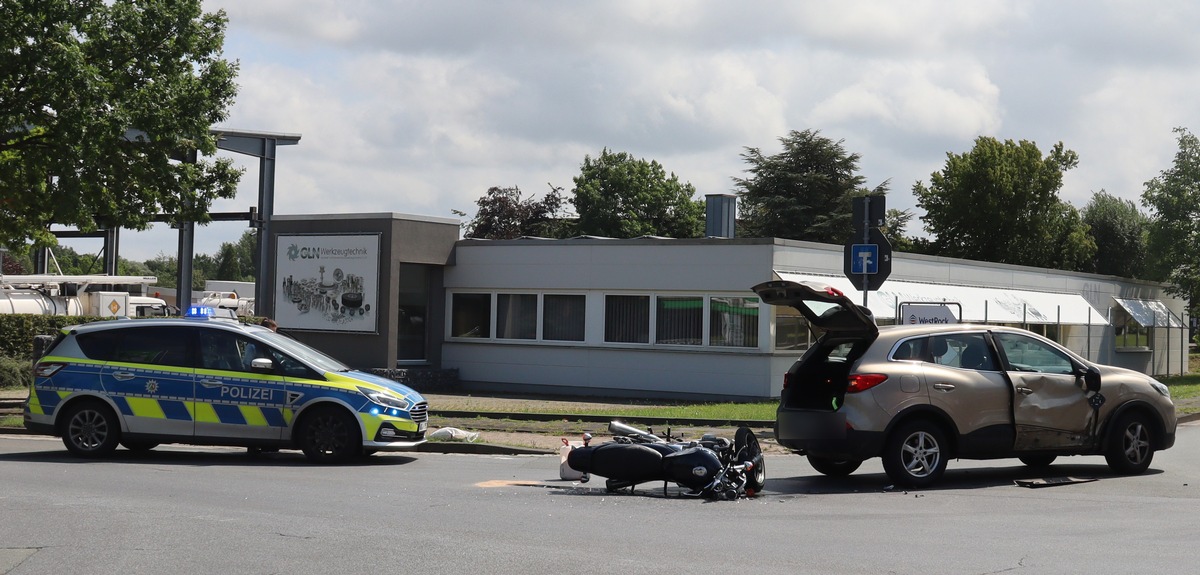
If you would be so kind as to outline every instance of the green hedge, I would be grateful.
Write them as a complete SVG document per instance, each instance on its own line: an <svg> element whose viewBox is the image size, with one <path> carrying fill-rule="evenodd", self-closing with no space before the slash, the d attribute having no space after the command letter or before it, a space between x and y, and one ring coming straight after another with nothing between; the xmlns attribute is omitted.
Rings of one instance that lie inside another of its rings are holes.
<svg viewBox="0 0 1200 575"><path fill-rule="evenodd" d="M56 335L63 327L98 321L109 321L113 319L87 316L40 315L18 314L0 314L0 388L27 387L32 383L32 361L34 349L34 335Z"/></svg>
<svg viewBox="0 0 1200 575"><path fill-rule="evenodd" d="M33 341L35 335L56 335L63 327L98 321L109 321L113 319L87 316L38 315L20 314L0 314L0 356L29 360L33 358Z"/></svg>
<svg viewBox="0 0 1200 575"><path fill-rule="evenodd" d="M97 321L113 321L114 318L87 316L40 315L20 314L0 314L0 388L27 387L32 383L32 360L34 351L33 338L38 335L57 335L62 328ZM259 324L265 317L257 317L238 318L249 323Z"/></svg>

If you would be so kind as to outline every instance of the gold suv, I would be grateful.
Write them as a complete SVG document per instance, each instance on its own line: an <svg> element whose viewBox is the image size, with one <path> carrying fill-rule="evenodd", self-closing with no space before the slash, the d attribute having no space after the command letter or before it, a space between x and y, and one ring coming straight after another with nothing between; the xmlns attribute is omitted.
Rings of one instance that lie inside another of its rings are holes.
<svg viewBox="0 0 1200 575"><path fill-rule="evenodd" d="M832 287L808 282L770 281L753 287L765 303L794 307L823 333L786 374L775 426L778 443L806 456L816 471L831 476L848 476L867 458L881 457L886 473L896 484L912 487L930 486L942 476L949 459L1018 458L1029 466L1048 466L1060 455L1103 455L1115 473L1138 474L1149 468L1154 452L1174 445L1177 420L1168 387L1143 373L1090 362L1054 342L1025 330L991 325L933 324L878 327L869 312Z"/></svg>

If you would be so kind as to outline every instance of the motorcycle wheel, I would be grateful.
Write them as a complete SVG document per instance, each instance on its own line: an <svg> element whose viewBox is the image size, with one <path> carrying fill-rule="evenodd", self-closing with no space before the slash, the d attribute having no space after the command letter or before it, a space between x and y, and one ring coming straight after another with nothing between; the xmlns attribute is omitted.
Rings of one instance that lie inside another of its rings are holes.
<svg viewBox="0 0 1200 575"><path fill-rule="evenodd" d="M740 427L735 434L735 452L740 461L750 461L754 466L746 479L746 489L758 492L765 488L766 472L765 459L758 441L753 431L746 427Z"/></svg>

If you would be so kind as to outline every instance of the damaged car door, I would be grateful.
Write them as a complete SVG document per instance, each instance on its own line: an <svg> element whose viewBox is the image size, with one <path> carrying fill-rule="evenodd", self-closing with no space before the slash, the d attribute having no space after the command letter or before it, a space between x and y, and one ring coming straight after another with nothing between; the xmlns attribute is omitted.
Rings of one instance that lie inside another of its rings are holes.
<svg viewBox="0 0 1200 575"><path fill-rule="evenodd" d="M1081 448L1089 445L1091 438L1089 428L1093 419L1092 409L1087 400L1087 391L1083 378L1079 375L1081 368L1066 352L1046 342L1020 334L996 332L993 337L1006 355L1007 371L1013 387L1013 411L1016 428L1016 439L1014 447L1017 451L1030 451Z"/></svg>

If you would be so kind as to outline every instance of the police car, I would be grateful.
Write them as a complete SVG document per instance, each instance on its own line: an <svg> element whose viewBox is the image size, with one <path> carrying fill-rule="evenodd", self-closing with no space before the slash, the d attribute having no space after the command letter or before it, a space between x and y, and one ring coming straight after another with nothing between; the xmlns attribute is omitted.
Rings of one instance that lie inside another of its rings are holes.
<svg viewBox="0 0 1200 575"><path fill-rule="evenodd" d="M99 457L110 453L119 445L134 451L147 450L164 443L240 446L265 449L298 448L313 462L338 462L375 452L412 449L425 441L429 405L418 392L391 380L355 370L289 337L258 326L213 318L210 308L192 308L186 318L105 321L64 328L35 366L35 381L24 409L24 424L29 431L61 437L70 453L83 457Z"/></svg>

